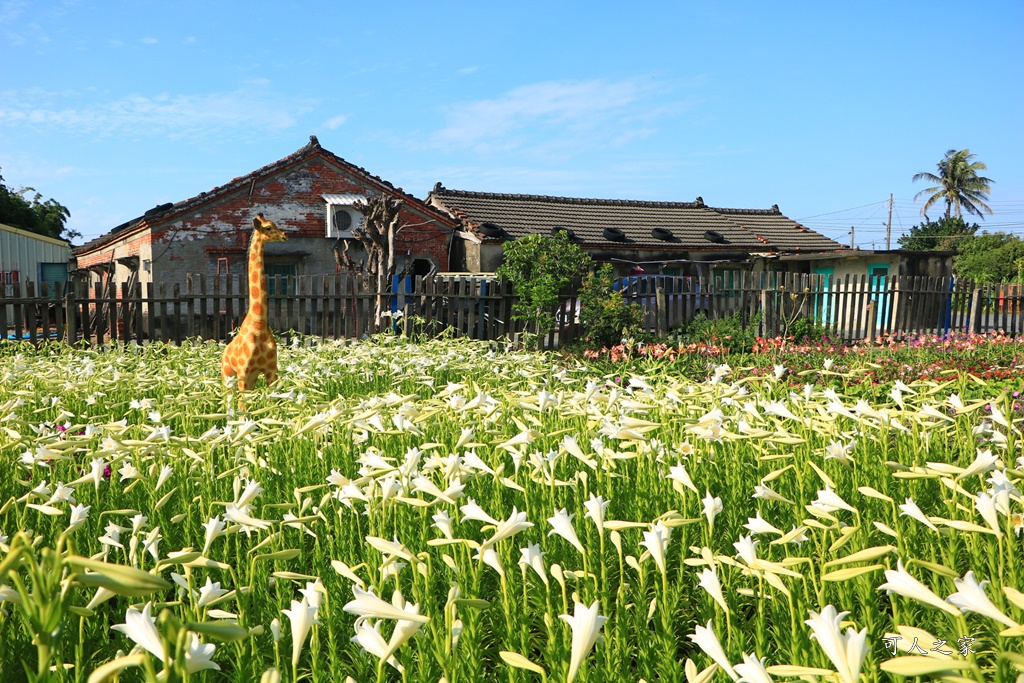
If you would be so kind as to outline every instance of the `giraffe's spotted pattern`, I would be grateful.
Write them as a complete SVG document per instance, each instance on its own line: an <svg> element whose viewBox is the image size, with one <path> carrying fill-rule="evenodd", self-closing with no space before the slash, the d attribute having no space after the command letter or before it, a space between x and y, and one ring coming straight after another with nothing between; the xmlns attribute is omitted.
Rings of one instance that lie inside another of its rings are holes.
<svg viewBox="0 0 1024 683"><path fill-rule="evenodd" d="M264 375L268 386L277 380L277 347L273 334L267 325L265 304L266 296L263 257L264 243L270 241L286 241L286 236L272 222L265 220L261 213L253 222L254 230L250 245L248 261L250 289L250 303L248 311L236 337L227 345L222 360L222 375L225 381L232 377L238 377L238 391L253 389L260 374Z"/></svg>

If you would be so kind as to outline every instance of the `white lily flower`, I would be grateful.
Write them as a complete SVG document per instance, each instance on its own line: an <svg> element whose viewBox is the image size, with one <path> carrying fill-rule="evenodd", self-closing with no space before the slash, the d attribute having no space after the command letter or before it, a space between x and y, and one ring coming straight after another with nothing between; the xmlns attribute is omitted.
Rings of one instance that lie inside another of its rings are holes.
<svg viewBox="0 0 1024 683"><path fill-rule="evenodd" d="M304 642L316 619L316 608L311 606L304 599L300 601L292 600L290 608L281 612L289 618L292 636L292 659L293 663L298 661Z"/></svg>
<svg viewBox="0 0 1024 683"><path fill-rule="evenodd" d="M497 523L496 528L493 535L483 543L483 547L488 548L493 546L500 541L508 538L524 530L534 526L532 522L525 521L527 516L526 512L519 512L514 505L511 515L507 519Z"/></svg>
<svg viewBox="0 0 1024 683"><path fill-rule="evenodd" d="M827 605L820 614L809 610L810 618L804 622L812 629L814 638L836 668L840 683L858 683L862 666L868 651L866 643L867 629L856 632L852 627L842 634L840 624L848 611L838 613L832 605Z"/></svg>
<svg viewBox="0 0 1024 683"><path fill-rule="evenodd" d="M166 662L164 649L160 635L155 624L155 618L151 616L152 602L147 602L141 613L130 606L127 611L125 623L112 626L111 628L124 634L137 645L150 653L162 662Z"/></svg>
<svg viewBox="0 0 1024 683"><path fill-rule="evenodd" d="M208 576L205 585L200 590L197 605L199 608L203 608L229 592L225 589L222 590L220 582L213 582Z"/></svg>
<svg viewBox="0 0 1024 683"><path fill-rule="evenodd" d="M70 522L66 532L70 532L78 528L84 524L88 517L91 506L76 505L71 507L70 512Z"/></svg>
<svg viewBox="0 0 1024 683"><path fill-rule="evenodd" d="M838 441L833 441L825 450L825 459L835 459L848 466L853 460L849 453L854 449L855 443L852 441L845 445Z"/></svg>
<svg viewBox="0 0 1024 683"><path fill-rule="evenodd" d="M896 570L886 570L884 574L887 581L878 587L878 590L885 590L889 593L896 593L942 610L954 616L960 616L959 610L941 599L930 589L908 573L902 564L902 560L898 558Z"/></svg>
<svg viewBox="0 0 1024 683"><path fill-rule="evenodd" d="M962 472L957 477L958 481L977 474L982 474L996 469L999 458L989 450L982 451L981 449L977 449L977 454L975 460Z"/></svg>
<svg viewBox="0 0 1024 683"><path fill-rule="evenodd" d="M422 623L429 622L429 617L421 615L410 616L405 610L397 608L392 604L378 597L371 592L363 590L358 586L353 585L352 589L355 599L344 606L343 611L365 618L398 620L399 619L408 619Z"/></svg>
<svg viewBox="0 0 1024 683"><path fill-rule="evenodd" d="M202 555L206 556L209 551L214 540L223 534L226 524L218 517L211 518L203 525L205 529L205 540Z"/></svg>
<svg viewBox="0 0 1024 683"><path fill-rule="evenodd" d="M351 480L340 473L335 469L332 468L331 473L326 479L329 484L337 488L341 488L351 483Z"/></svg>
<svg viewBox="0 0 1024 683"><path fill-rule="evenodd" d="M4 584L0 584L0 603L6 602L10 602L14 604L20 604L21 600L20 595L16 589Z"/></svg>
<svg viewBox="0 0 1024 683"><path fill-rule="evenodd" d="M448 539L453 539L452 519L446 510L442 510L441 512L433 515L432 518L434 523L430 525L436 528Z"/></svg>
<svg viewBox="0 0 1024 683"><path fill-rule="evenodd" d="M762 518L759 510L754 518L748 518L747 524L743 525L746 528L753 534L761 534L772 533L782 537L785 533Z"/></svg>
<svg viewBox="0 0 1024 683"><path fill-rule="evenodd" d="M723 511L724 507L720 497L712 497L710 493L706 489L706 496L702 499L703 507L703 512L708 520L709 527L713 529L714 521L717 515Z"/></svg>
<svg viewBox="0 0 1024 683"><path fill-rule="evenodd" d="M326 592L326 588L318 577L314 582L307 582L305 588L299 589L299 591L310 606L318 610L321 604L322 597Z"/></svg>
<svg viewBox="0 0 1024 683"><path fill-rule="evenodd" d="M61 482L58 482L49 501L45 504L50 505L63 502L76 503L77 501L74 496L74 489L70 486L66 485Z"/></svg>
<svg viewBox="0 0 1024 683"><path fill-rule="evenodd" d="M469 520L474 520L483 522L487 524L498 525L498 521L487 513L476 503L474 499L470 498L465 505L461 506L460 509L464 516L462 522Z"/></svg>
<svg viewBox="0 0 1024 683"><path fill-rule="evenodd" d="M141 514L137 514L130 520L132 523L132 533L137 534L141 531L142 527L148 522L148 517Z"/></svg>
<svg viewBox="0 0 1024 683"><path fill-rule="evenodd" d="M566 683L572 683L576 676L583 661L599 638L601 629L607 618L598 614L599 606L599 601L595 601L588 607L579 602L575 602L573 617L566 614L558 615L561 619L570 625L572 632L572 640L570 662Z"/></svg>
<svg viewBox="0 0 1024 683"><path fill-rule="evenodd" d="M227 505L224 516L226 520L238 524L247 530L258 529L266 529L270 527L272 523L267 520L259 519L255 518L248 514L247 508L240 508L234 505Z"/></svg>
<svg viewBox="0 0 1024 683"><path fill-rule="evenodd" d="M677 482L693 491L695 494L699 495L699 491L694 484L687 471L683 463L679 462L677 465L670 467L669 479Z"/></svg>
<svg viewBox="0 0 1024 683"><path fill-rule="evenodd" d="M752 567L758 564L758 559L756 553L756 545L760 542L752 539L751 535L741 537L738 541L733 543L734 547L737 551L737 555L747 565Z"/></svg>
<svg viewBox="0 0 1024 683"><path fill-rule="evenodd" d="M500 576L504 577L504 569L497 554L493 546L481 546L477 551L473 558L481 561L494 569Z"/></svg>
<svg viewBox="0 0 1024 683"><path fill-rule="evenodd" d="M531 544L524 548L520 548L522 556L517 564L532 568L541 579L545 586L549 586L549 582L542 559L545 554L540 548L540 544Z"/></svg>
<svg viewBox="0 0 1024 683"><path fill-rule="evenodd" d="M773 680L766 670L764 664L765 658L758 659L754 656L743 652L743 662L735 665L735 671L741 676L736 683L773 683Z"/></svg>
<svg viewBox="0 0 1024 683"><path fill-rule="evenodd" d="M920 509L914 500L908 497L904 504L899 505L900 510L902 511L900 516L909 516L919 521L935 531L939 531L936 527Z"/></svg>
<svg viewBox="0 0 1024 683"><path fill-rule="evenodd" d="M794 504L792 501L778 493L765 484L759 484L754 487L755 492L752 497L755 498L761 498L767 500L771 500L779 502L784 502L790 504Z"/></svg>
<svg viewBox="0 0 1024 683"><path fill-rule="evenodd" d="M167 465L164 465L161 470L159 474L157 482L154 489L157 492L163 485L174 473L173 468Z"/></svg>
<svg viewBox="0 0 1024 683"><path fill-rule="evenodd" d="M856 509L844 501L830 486L826 485L825 489L817 492L817 499L811 503L814 506L824 510L829 513L842 509L852 512L856 512Z"/></svg>
<svg viewBox="0 0 1024 683"><path fill-rule="evenodd" d="M159 526L152 529L148 534L143 544L143 552L149 552L155 561L159 561L159 552L158 547L162 537Z"/></svg>
<svg viewBox="0 0 1024 683"><path fill-rule="evenodd" d="M958 591L947 597L947 601L960 609L963 613L974 612L995 620L1011 628L1019 626L1019 624L1002 613L991 601L985 593L984 587L990 582L986 581L978 582L972 570L968 570L963 579L954 579L954 584Z"/></svg>
<svg viewBox="0 0 1024 683"><path fill-rule="evenodd" d="M98 491L106 466L106 461L102 458L97 458L90 461L90 476L93 480L95 489Z"/></svg>
<svg viewBox="0 0 1024 683"><path fill-rule="evenodd" d="M671 529L659 521L648 530L643 532L644 540L639 544L646 547L655 563L660 573L665 574L667 570L666 561L666 554L667 546L670 540L671 533Z"/></svg>
<svg viewBox="0 0 1024 683"><path fill-rule="evenodd" d="M587 511L585 516L591 519L597 528L599 533L603 532L607 506L608 506L610 501L605 500L602 496L596 496L591 494L588 500L583 503Z"/></svg>
<svg viewBox="0 0 1024 683"><path fill-rule="evenodd" d="M187 672L191 674L199 671L211 669L220 671L220 667L212 659L216 649L216 645L209 643L201 643L198 635L193 633L187 650L185 654Z"/></svg>
<svg viewBox="0 0 1024 683"><path fill-rule="evenodd" d="M245 488L235 502L235 507L239 509L244 509L248 507L263 490L258 481L248 480ZM236 483L241 482L237 478Z"/></svg>
<svg viewBox="0 0 1024 683"><path fill-rule="evenodd" d="M396 608L405 612L408 617L397 620L388 645L390 652L396 651L416 633L422 627L423 622L407 618L411 617L419 617L419 605L405 601L400 591L396 590L392 597L392 603Z"/></svg>
<svg viewBox="0 0 1024 683"><path fill-rule="evenodd" d="M120 475L120 481L139 479L143 477L142 473L134 466L131 460L127 460L118 471Z"/></svg>
<svg viewBox="0 0 1024 683"><path fill-rule="evenodd" d="M117 594L103 587L99 587L95 595L86 606L86 609L94 610L99 605L107 601L116 596Z"/></svg>
<svg viewBox="0 0 1024 683"><path fill-rule="evenodd" d="M584 548L581 543L572 524L573 514L568 514L566 508L555 511L552 517L547 519L552 528L547 535L557 534L561 536L573 545L580 553L585 553Z"/></svg>
<svg viewBox="0 0 1024 683"><path fill-rule="evenodd" d="M354 637L350 640L358 644L369 653L380 659L384 660L398 671L404 673L404 668L393 655L393 651L381 633L382 622L378 621L372 624L368 621L359 619L356 623Z"/></svg>
<svg viewBox="0 0 1024 683"><path fill-rule="evenodd" d="M694 633L686 636L692 641L698 645L733 681L738 681L739 676L731 665L719 640L711 627L712 622L709 619L705 627L697 626Z"/></svg>
<svg viewBox="0 0 1024 683"><path fill-rule="evenodd" d="M712 598L727 614L730 611L724 597L720 581L715 566L705 567L698 576L698 585L706 591Z"/></svg>
<svg viewBox="0 0 1024 683"><path fill-rule="evenodd" d="M976 509L998 538L1002 536L1002 531L1000 527L999 514L997 509L995 497L985 492L981 492L976 495L974 500Z"/></svg>

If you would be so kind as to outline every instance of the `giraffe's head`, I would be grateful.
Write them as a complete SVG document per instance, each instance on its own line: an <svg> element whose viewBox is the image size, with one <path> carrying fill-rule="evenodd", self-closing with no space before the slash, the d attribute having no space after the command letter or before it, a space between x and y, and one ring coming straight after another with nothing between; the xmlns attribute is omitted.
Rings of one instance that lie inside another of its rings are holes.
<svg viewBox="0 0 1024 683"><path fill-rule="evenodd" d="M287 237L285 233L278 228L273 222L265 219L262 214L258 214L253 220L253 226L257 232L259 232L264 241L286 241Z"/></svg>

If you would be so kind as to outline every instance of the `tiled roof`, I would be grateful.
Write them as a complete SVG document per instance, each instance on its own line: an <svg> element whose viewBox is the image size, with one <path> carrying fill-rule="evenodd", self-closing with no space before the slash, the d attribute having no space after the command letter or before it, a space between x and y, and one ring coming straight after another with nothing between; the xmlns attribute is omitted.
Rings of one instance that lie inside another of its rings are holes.
<svg viewBox="0 0 1024 683"><path fill-rule="evenodd" d="M717 209L706 206L700 196L693 202L670 202L576 198L450 190L437 183L427 200L447 210L483 239L508 239L534 233L548 233L560 227L571 231L582 245L597 248L625 248L676 251L708 251L829 250L842 247L837 243L796 223L781 214L776 206L767 210ZM622 230L625 241L609 240L604 232L607 227ZM670 231L671 240L660 239L654 231ZM495 236L493 227L487 226L482 231L480 226L488 223L501 229L500 235Z"/></svg>
<svg viewBox="0 0 1024 683"><path fill-rule="evenodd" d="M429 205L379 177L322 148L315 135L310 137L310 142L292 154L243 176L235 178L227 183L180 202L163 204L147 211L144 215L125 222L103 235L73 249L75 255L91 252L111 241L145 226L152 226L176 217L201 205L245 188L267 176L271 176L292 165L299 163L312 156L319 156L342 168L352 175L390 194L402 196L409 207L426 214L446 224L451 224L452 220L447 214Z"/></svg>
<svg viewBox="0 0 1024 683"><path fill-rule="evenodd" d="M804 251L830 251L844 248L843 245L784 216L776 205L766 210L750 209L708 208L738 224L781 251L799 250Z"/></svg>

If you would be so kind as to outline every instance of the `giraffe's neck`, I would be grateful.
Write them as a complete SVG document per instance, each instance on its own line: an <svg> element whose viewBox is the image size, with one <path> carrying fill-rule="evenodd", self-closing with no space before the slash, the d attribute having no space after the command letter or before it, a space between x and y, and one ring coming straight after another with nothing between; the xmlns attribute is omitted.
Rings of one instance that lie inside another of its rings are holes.
<svg viewBox="0 0 1024 683"><path fill-rule="evenodd" d="M254 230L252 236L248 253L248 266L249 306L247 318L251 318L254 322L260 321L267 323L268 295L264 264L264 245L265 241L260 231Z"/></svg>

